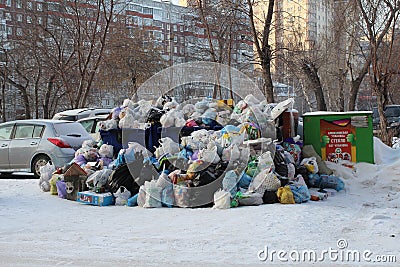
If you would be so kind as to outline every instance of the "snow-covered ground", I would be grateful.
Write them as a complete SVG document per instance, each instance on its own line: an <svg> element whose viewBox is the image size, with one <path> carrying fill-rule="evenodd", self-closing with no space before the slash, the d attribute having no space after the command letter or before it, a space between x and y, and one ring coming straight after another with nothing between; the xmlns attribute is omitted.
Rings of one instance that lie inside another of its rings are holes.
<svg viewBox="0 0 400 267"><path fill-rule="evenodd" d="M89 206L65 200L40 191L37 180L0 180L0 266L168 266L172 265L193 266L216 266L235 265L246 266L292 263L296 262L301 266L311 263L316 266L331 264L367 265L376 260L394 261L395 255L397 263L381 263L382 266L398 266L400 261L400 150L389 149L375 138L375 164L357 163L353 169L335 164L328 164L346 181L346 190L336 194L323 201L291 205L276 204L253 207L242 207L226 210L169 208L150 209L115 206L103 207ZM353 262L352 253L360 255L360 263ZM317 257L316 262L307 260L313 252Z"/></svg>

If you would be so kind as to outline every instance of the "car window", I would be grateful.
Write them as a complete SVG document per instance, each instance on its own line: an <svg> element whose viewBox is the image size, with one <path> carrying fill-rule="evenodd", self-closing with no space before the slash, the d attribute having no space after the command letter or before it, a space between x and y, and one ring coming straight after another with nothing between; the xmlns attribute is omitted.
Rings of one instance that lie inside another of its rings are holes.
<svg viewBox="0 0 400 267"><path fill-rule="evenodd" d="M44 126L40 125L35 125L33 133L33 137L36 138L40 138L43 132Z"/></svg>
<svg viewBox="0 0 400 267"><path fill-rule="evenodd" d="M77 117L78 116L70 115L58 115L60 116L55 116L55 119L60 120L75 121L76 121Z"/></svg>
<svg viewBox="0 0 400 267"><path fill-rule="evenodd" d="M388 117L400 117L400 107L388 107L385 111L385 115Z"/></svg>
<svg viewBox="0 0 400 267"><path fill-rule="evenodd" d="M81 124L85 129L88 133L91 133L94 121L95 120L88 120L84 121L80 121Z"/></svg>
<svg viewBox="0 0 400 267"><path fill-rule="evenodd" d="M66 122L64 123L56 123L54 124L54 128L55 130L58 135L75 136L87 136L88 134L87 132L80 123L70 122L72 123Z"/></svg>
<svg viewBox="0 0 400 267"><path fill-rule="evenodd" d="M8 125L4 126L1 126L0 129L0 140L6 140L10 139L12 131L14 125Z"/></svg>
<svg viewBox="0 0 400 267"><path fill-rule="evenodd" d="M15 134L14 138L16 139L31 138L32 138L34 129L36 127L33 125L17 125L16 128Z"/></svg>
<svg viewBox="0 0 400 267"><path fill-rule="evenodd" d="M96 124L95 133L99 132L100 126L100 122L102 121L97 121Z"/></svg>

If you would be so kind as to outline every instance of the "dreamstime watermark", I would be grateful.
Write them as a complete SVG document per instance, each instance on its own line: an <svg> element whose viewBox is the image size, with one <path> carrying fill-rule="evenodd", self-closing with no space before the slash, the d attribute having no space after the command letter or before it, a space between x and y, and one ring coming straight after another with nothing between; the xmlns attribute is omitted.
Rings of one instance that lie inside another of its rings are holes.
<svg viewBox="0 0 400 267"><path fill-rule="evenodd" d="M348 249L348 242L344 239L339 239L336 243L336 248L329 247L328 249L318 250L307 249L303 250L277 250L271 249L267 246L257 252L257 256L260 261L269 262L328 262L326 261L335 262L357 262L380 263L397 263L397 255L381 255L375 254L370 250L356 250Z"/></svg>

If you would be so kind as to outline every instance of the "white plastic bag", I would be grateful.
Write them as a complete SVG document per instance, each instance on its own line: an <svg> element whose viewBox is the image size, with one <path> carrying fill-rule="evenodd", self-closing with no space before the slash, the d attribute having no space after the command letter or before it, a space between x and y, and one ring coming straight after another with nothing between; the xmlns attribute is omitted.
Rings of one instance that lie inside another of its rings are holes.
<svg viewBox="0 0 400 267"><path fill-rule="evenodd" d="M213 208L216 209L229 209L230 207L231 197L230 193L220 189L214 193L214 204Z"/></svg>
<svg viewBox="0 0 400 267"><path fill-rule="evenodd" d="M128 200L131 196L131 194L129 190L128 190L123 186L121 186L114 195L116 197L115 201L115 205L118 206L122 206L126 205Z"/></svg>
<svg viewBox="0 0 400 267"><path fill-rule="evenodd" d="M145 208L158 208L162 206L161 199L161 194L162 190L161 188L157 186L157 182L154 180L150 181L145 181L144 186L144 188L146 192L145 203L143 206Z"/></svg>
<svg viewBox="0 0 400 267"><path fill-rule="evenodd" d="M136 128L137 126L137 121L134 117L130 112L127 112L124 117L121 118L119 122L119 128L123 129L132 128Z"/></svg>
<svg viewBox="0 0 400 267"><path fill-rule="evenodd" d="M95 187L101 187L105 185L106 185L107 182L109 177L113 171L110 169L101 169L103 170L99 170L90 175L86 181L86 183L90 188L92 184Z"/></svg>
<svg viewBox="0 0 400 267"><path fill-rule="evenodd" d="M249 187L248 192L254 192L263 195L267 189L269 191L274 191L278 190L278 188L282 186L280 181L274 173L267 169L263 169L259 174L258 173L251 183Z"/></svg>
<svg viewBox="0 0 400 267"><path fill-rule="evenodd" d="M50 184L49 182L51 178L53 173L56 169L55 166L48 162L47 164L39 168L40 173L39 186L42 190L42 191L46 192L50 191Z"/></svg>
<svg viewBox="0 0 400 267"><path fill-rule="evenodd" d="M258 161L259 161L258 166L259 169L262 170L271 170L275 168L274 165L273 159L270 151L266 151L266 152L259 156Z"/></svg>
<svg viewBox="0 0 400 267"><path fill-rule="evenodd" d="M319 170L318 165L316 159L316 157L311 157L309 158L305 158L301 161L300 165L302 165L306 167L308 171L314 174L318 173Z"/></svg>
<svg viewBox="0 0 400 267"><path fill-rule="evenodd" d="M175 118L172 114L171 111L169 111L161 116L160 121L161 124L163 128L173 127L175 123Z"/></svg>
<svg viewBox="0 0 400 267"><path fill-rule="evenodd" d="M179 148L179 144L174 142L170 137L164 137L159 140L160 146L161 146L164 153L168 153L171 155L175 155L173 154L179 153L180 149Z"/></svg>
<svg viewBox="0 0 400 267"><path fill-rule="evenodd" d="M113 146L111 145L106 144L102 144L100 148L99 147L99 151L98 154L102 157L111 158L112 160L113 156Z"/></svg>
<svg viewBox="0 0 400 267"><path fill-rule="evenodd" d="M216 146L211 147L213 148L208 148L202 149L199 151L198 158L206 162L213 163L211 164L216 164L220 161L220 157L218 155Z"/></svg>
<svg viewBox="0 0 400 267"><path fill-rule="evenodd" d="M235 144L223 149L222 158L221 156L222 161L226 162L231 161L235 161L239 159L241 154L240 155L240 151L237 145Z"/></svg>
<svg viewBox="0 0 400 267"><path fill-rule="evenodd" d="M106 131L108 131L112 129L116 129L118 125L117 121L113 119L109 119L111 120L107 120L99 122L99 129Z"/></svg>
<svg viewBox="0 0 400 267"><path fill-rule="evenodd" d="M171 180L165 172L162 172L157 180L156 185L163 190L165 188L169 185L171 184Z"/></svg>

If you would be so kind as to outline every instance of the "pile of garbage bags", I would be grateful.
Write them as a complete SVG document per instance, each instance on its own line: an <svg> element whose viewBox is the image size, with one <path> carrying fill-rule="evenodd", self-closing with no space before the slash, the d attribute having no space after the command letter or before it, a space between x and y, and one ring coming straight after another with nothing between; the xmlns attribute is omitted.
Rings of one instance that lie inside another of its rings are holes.
<svg viewBox="0 0 400 267"><path fill-rule="evenodd" d="M205 98L195 103L177 103L173 97L164 94L154 102L141 100L136 103L126 99L122 106L115 108L110 119L100 124L101 140L89 140L84 142L69 165L58 169L50 165L42 166L39 184L43 191L49 191L63 198L74 200L84 190L98 194L111 194L115 205L139 206L147 208L166 207L211 207L223 209L242 206L278 203L287 204L301 203L326 199L331 192L345 189L341 178L334 176L311 146L304 146L298 136L277 140L278 122L279 116L294 103L292 98L275 106L256 99L253 95L249 95L233 106L228 106L224 102ZM61 181L75 179L81 181L84 175L84 186L77 182L75 187L65 198L67 185Z"/></svg>

